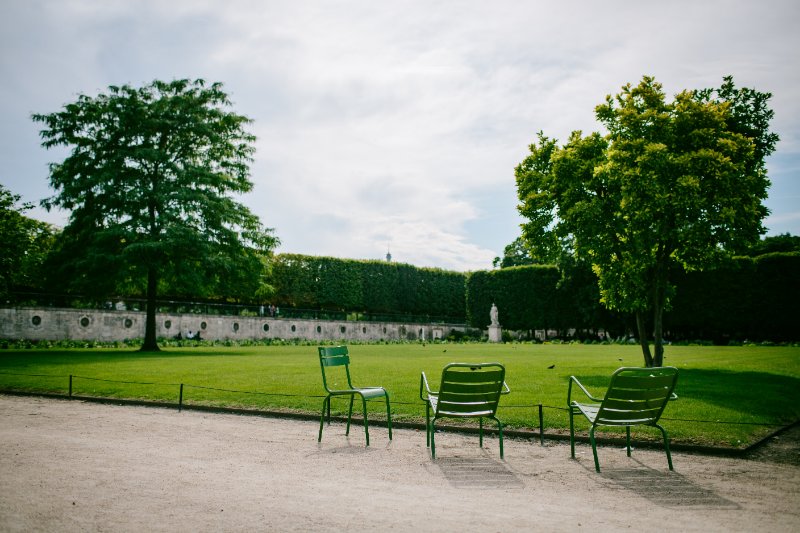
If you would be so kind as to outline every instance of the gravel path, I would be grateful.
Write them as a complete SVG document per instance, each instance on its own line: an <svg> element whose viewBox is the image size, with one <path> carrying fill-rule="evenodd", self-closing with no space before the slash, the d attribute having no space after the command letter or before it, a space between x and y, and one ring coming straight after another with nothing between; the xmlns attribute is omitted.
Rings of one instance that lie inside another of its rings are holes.
<svg viewBox="0 0 800 533"><path fill-rule="evenodd" d="M496 438L488 438L482 451L475 436L446 433L437 436L437 461L431 461L422 431L396 430L391 443L384 427L371 427L371 447L364 447L363 430L357 425L347 438L342 424L328 426L319 445L314 422L0 395L0 531L326 531L350 528L378 531L614 531L622 529L684 531L800 531L800 471L795 444L776 454L762 453L749 460L672 453L676 471L668 472L665 455L659 450L635 450L631 459L620 448L600 448L601 474L595 474L590 446L578 444L578 460L569 459L569 444L506 440L505 461L500 461ZM783 446L795 433L781 435Z"/></svg>

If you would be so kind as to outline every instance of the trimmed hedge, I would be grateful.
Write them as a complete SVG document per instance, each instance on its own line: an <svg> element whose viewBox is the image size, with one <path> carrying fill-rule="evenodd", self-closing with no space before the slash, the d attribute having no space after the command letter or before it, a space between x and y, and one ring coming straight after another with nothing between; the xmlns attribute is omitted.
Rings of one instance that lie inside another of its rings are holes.
<svg viewBox="0 0 800 533"><path fill-rule="evenodd" d="M444 318L463 323L465 315L465 274L432 268L421 268L406 264L310 256L295 254L282 254L275 257L270 280L276 291L274 301L277 306L382 314L398 314Z"/></svg>
<svg viewBox="0 0 800 533"><path fill-rule="evenodd" d="M752 258L735 258L714 269L701 272L676 272L672 278L678 289L671 308L664 316L667 340L709 340L722 344L732 341L795 341L800 339L800 253L775 253ZM600 304L596 278L588 268L573 266L563 279L556 267L535 265L476 272L467 279L467 318L469 326L484 329L489 325L489 310L493 302L498 306L501 324L504 328L518 331L555 330L564 335L568 329L576 328L579 337L593 330L605 329L613 338L634 330L632 318L609 312Z"/></svg>
<svg viewBox="0 0 800 533"><path fill-rule="evenodd" d="M467 280L466 292L468 325L485 330L490 323L489 311L493 303L497 305L501 325L506 329L518 330L557 328L558 314L556 308L558 301L556 287L561 275L555 266L537 266L512 267L498 270L474 272Z"/></svg>
<svg viewBox="0 0 800 533"><path fill-rule="evenodd" d="M563 280L558 267L550 265L533 265L506 268L498 270L474 272L467 280L467 318L469 326L484 329L490 324L489 310L493 302L497 305L501 324L504 328L518 331L555 330L563 333L575 327L579 334L601 328L616 336L625 332L624 323L600 304L596 278L588 268L572 267Z"/></svg>
<svg viewBox="0 0 800 533"><path fill-rule="evenodd" d="M694 339L707 339L722 343L732 340L749 340L792 341L800 339L800 253L773 253L752 258L744 257L736 258L713 270L701 272L678 273L674 278L678 288L671 310L665 314L665 327L670 337L677 340Z"/></svg>
<svg viewBox="0 0 800 533"><path fill-rule="evenodd" d="M486 329L490 323L489 310L493 302L498 306L502 328L515 331L556 330L563 336L570 329L576 329L578 336L591 336L591 332L603 329L615 338L634 330L632 318L607 311L600 303L596 278L587 266L572 266L563 278L559 270L551 265L521 266L467 274L381 261L364 261L290 254L276 256L271 281L277 291L274 301L278 306L345 312L360 312L375 315L386 314L388 320L403 315L465 322L473 328ZM667 340L712 340L719 343L731 341L794 341L800 339L800 253L775 253L752 258L736 258L705 272L676 272L672 278L678 289L671 308L664 316Z"/></svg>

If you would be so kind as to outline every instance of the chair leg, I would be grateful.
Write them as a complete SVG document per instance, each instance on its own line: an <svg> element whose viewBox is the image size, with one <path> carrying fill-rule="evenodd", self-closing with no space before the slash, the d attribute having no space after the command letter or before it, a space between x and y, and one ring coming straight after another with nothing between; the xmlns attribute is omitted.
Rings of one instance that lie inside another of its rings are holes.
<svg viewBox="0 0 800 533"><path fill-rule="evenodd" d="M366 400L363 396L361 397L362 401L363 411L364 425L366 440L366 446L369 446L368 420L367 411L367 404Z"/></svg>
<svg viewBox="0 0 800 533"><path fill-rule="evenodd" d="M504 459L503 437L503 426L500 420L498 419L494 419L498 422L499 442L500 456L501 460Z"/></svg>
<svg viewBox="0 0 800 533"><path fill-rule="evenodd" d="M392 440L392 428L391 417L390 404L389 395L387 391L386 395L387 419L387 423L389 436L389 440Z"/></svg>
<svg viewBox="0 0 800 533"><path fill-rule="evenodd" d="M320 425L318 438L318 442L322 442L321 441L326 410L326 403L329 411L330 400L330 396L327 396L323 401L322 407L322 411L320 421Z"/></svg>
<svg viewBox="0 0 800 533"><path fill-rule="evenodd" d="M630 426L626 426L626 435L627 455L629 457L631 457L631 448L630 441L631 443L630 434L631 436Z"/></svg>
<svg viewBox="0 0 800 533"><path fill-rule="evenodd" d="M430 447L430 411L430 403L426 401L426 447Z"/></svg>
<svg viewBox="0 0 800 533"><path fill-rule="evenodd" d="M668 435L665 429L661 425L655 424L661 431L664 438L665 451L668 461L669 470L674 470L669 446L669 440Z"/></svg>
<svg viewBox="0 0 800 533"><path fill-rule="evenodd" d="M479 447L483 449L483 418L479 416Z"/></svg>
<svg viewBox="0 0 800 533"><path fill-rule="evenodd" d="M593 452L594 460L595 464L596 472L600 473L600 468L598 458L596 447L596 443L594 434L595 430L595 425L590 430L589 434Z"/></svg>
<svg viewBox="0 0 800 533"><path fill-rule="evenodd" d="M435 460L435 419L436 421L435 417L431 422L430 427L430 441L431 455L433 460Z"/></svg>
<svg viewBox="0 0 800 533"><path fill-rule="evenodd" d="M570 406L569 412L570 434L571 458L575 459L575 451L574 428L574 414Z"/></svg>
<svg viewBox="0 0 800 533"><path fill-rule="evenodd" d="M327 408L327 421L328 425L330 425L331 415L331 407L330 396L328 397Z"/></svg>
<svg viewBox="0 0 800 533"><path fill-rule="evenodd" d="M349 434L351 423L352 414L354 398L354 395L350 395L350 400L346 430L346 436L349 436Z"/></svg>

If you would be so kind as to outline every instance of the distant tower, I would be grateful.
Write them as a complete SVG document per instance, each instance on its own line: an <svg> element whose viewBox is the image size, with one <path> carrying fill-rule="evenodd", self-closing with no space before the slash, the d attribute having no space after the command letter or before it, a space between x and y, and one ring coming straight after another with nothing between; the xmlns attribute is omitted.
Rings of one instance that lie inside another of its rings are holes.
<svg viewBox="0 0 800 533"><path fill-rule="evenodd" d="M390 252L389 246L387 244L387 249L386 260L387 262L391 262L392 258L392 256Z"/></svg>

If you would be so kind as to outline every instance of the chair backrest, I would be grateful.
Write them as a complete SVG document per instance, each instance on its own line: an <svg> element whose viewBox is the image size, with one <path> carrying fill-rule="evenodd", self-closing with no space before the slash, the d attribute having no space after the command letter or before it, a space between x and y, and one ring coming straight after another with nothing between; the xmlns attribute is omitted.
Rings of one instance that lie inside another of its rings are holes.
<svg viewBox="0 0 800 533"><path fill-rule="evenodd" d="M601 425L629 425L634 424L651 425L657 423L665 407L671 396L677 382L678 370L673 367L641 368L623 367L614 372L607 392L599 408L595 423Z"/></svg>
<svg viewBox="0 0 800 533"><path fill-rule="evenodd" d="M494 417L496 413L505 378L505 367L498 363L450 363L443 370L436 408L436 416L459 417Z"/></svg>
<svg viewBox="0 0 800 533"><path fill-rule="evenodd" d="M323 384L327 392L334 390L342 390L345 386L340 387L336 387L337 379L329 379L325 369L332 367L344 367L344 373L346 381L346 389L352 389L349 368L350 358L347 346L334 346L332 347L318 347ZM333 384L333 389L329 384L330 380Z"/></svg>

